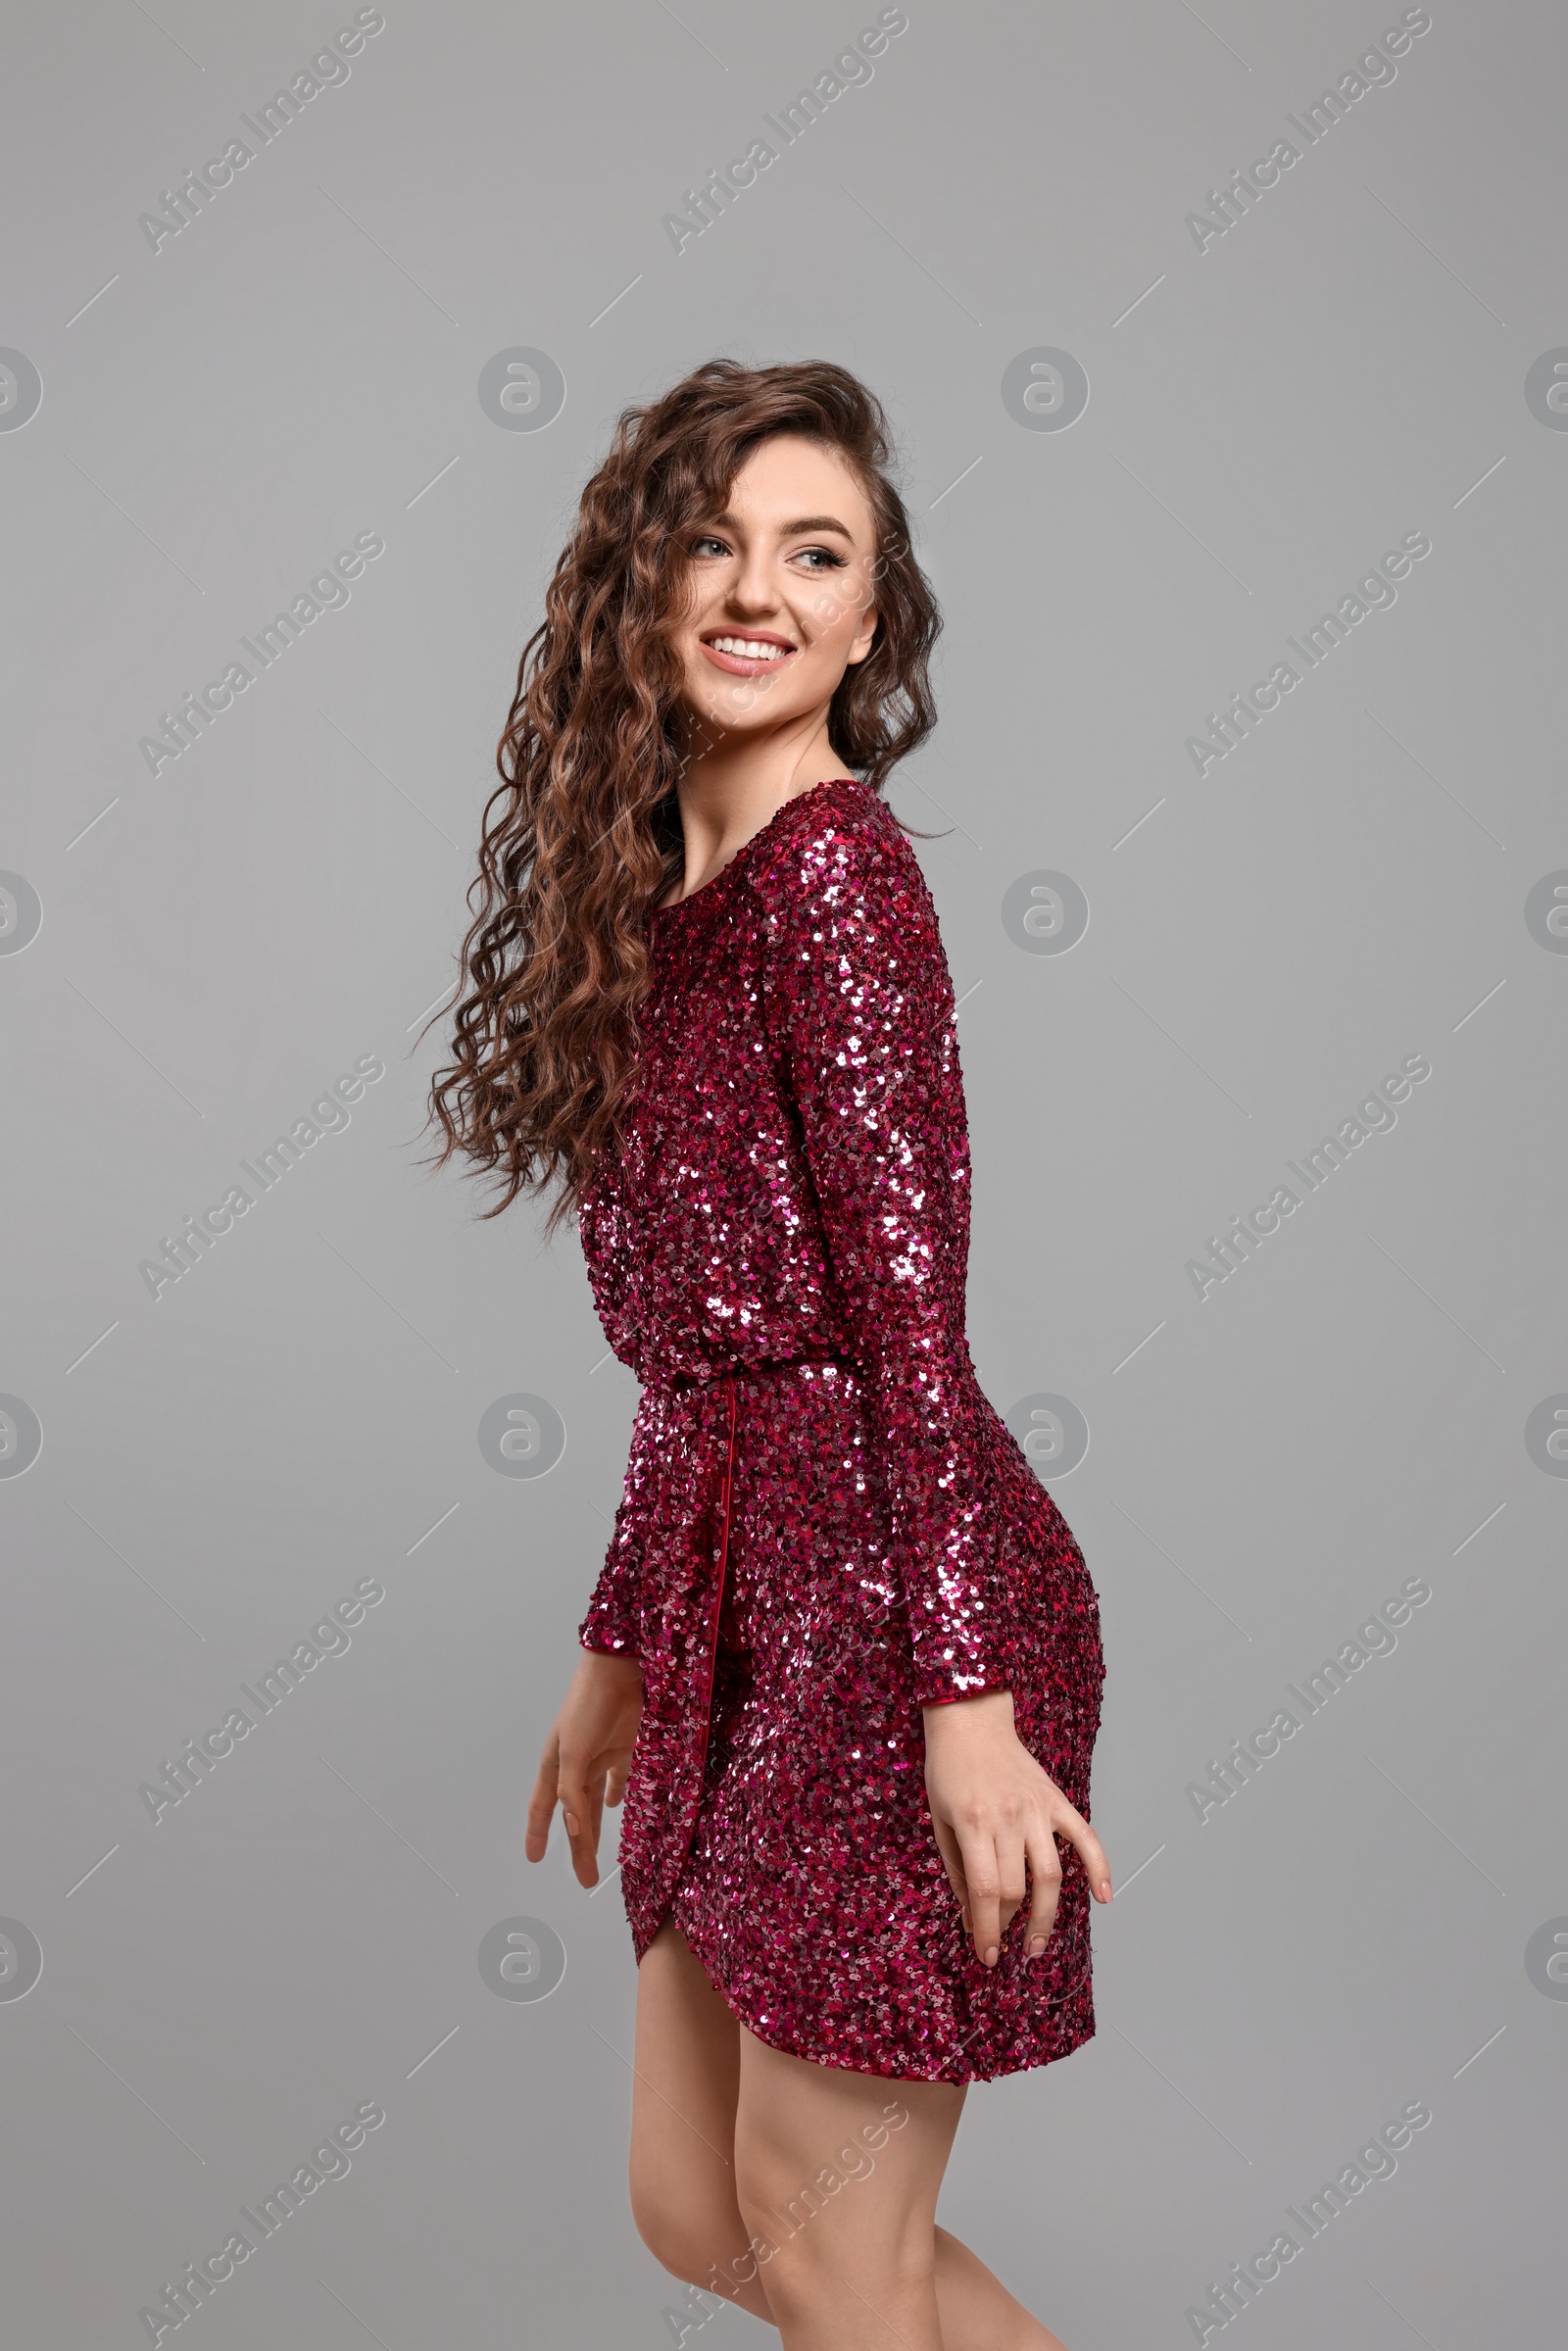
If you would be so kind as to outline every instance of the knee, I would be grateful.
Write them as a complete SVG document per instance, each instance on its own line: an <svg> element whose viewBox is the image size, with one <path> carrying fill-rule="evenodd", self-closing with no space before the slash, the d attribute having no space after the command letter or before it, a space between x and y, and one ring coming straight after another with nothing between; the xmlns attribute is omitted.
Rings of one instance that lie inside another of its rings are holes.
<svg viewBox="0 0 1568 2351"><path fill-rule="evenodd" d="M735 2213L716 2209L699 2193L686 2194L679 2180L651 2177L634 2168L630 2181L633 2218L640 2239L665 2270L688 2283L703 2286L715 2267L722 2269L746 2238Z"/></svg>
<svg viewBox="0 0 1568 2351"><path fill-rule="evenodd" d="M928 2230L923 2243L918 2232L875 2229L845 2233L820 2221L784 2233L771 2214L757 2215L752 2241L772 2320L788 2333L792 2326L819 2319L824 2310L844 2311L846 2285L852 2285L858 2300L878 2313L915 2310L935 2294L936 2267Z"/></svg>
<svg viewBox="0 0 1568 2351"><path fill-rule="evenodd" d="M797 2177L767 2146L758 2144L754 2134L750 2146L738 2140L735 2149L735 2192L744 2234L772 2248L794 2243L805 2220L823 2203L819 2189L809 2188L802 2194Z"/></svg>
<svg viewBox="0 0 1568 2351"><path fill-rule="evenodd" d="M936 2249L931 2214L921 2203L893 2213L882 2203L862 2208L858 2200L862 2175L825 2167L805 2186L787 2159L755 2143L749 2150L736 2149L736 2191L743 2231L750 2231L752 2252L764 2264L769 2303L786 2311L808 2306L826 2282L849 2272L874 2282L876 2296L917 2294L934 2288Z"/></svg>

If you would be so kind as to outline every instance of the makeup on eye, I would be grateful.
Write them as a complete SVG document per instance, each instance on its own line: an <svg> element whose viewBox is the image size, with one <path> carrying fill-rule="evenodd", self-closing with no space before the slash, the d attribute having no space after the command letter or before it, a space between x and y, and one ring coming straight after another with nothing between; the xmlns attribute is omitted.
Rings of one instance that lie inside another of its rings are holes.
<svg viewBox="0 0 1568 2351"><path fill-rule="evenodd" d="M848 555L840 555L835 548L795 548L784 562L796 562L804 555L819 555L824 560L810 568L826 571L843 571L849 563ZM712 531L703 531L691 547L691 554L700 555L707 548L717 548L719 555L730 555L734 552Z"/></svg>

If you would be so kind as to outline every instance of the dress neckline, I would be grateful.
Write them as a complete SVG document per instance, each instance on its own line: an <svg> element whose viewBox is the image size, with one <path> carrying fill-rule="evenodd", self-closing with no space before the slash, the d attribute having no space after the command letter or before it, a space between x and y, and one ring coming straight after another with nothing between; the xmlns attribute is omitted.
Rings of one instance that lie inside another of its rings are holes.
<svg viewBox="0 0 1568 2351"><path fill-rule="evenodd" d="M679 900L664 906L656 905L648 910L651 918L664 918L681 912L713 892L742 865L755 848L771 834L789 812L826 793L846 789L868 790L858 779L845 775L821 780L806 792L786 800L763 825L742 845L723 867L696 890Z"/></svg>

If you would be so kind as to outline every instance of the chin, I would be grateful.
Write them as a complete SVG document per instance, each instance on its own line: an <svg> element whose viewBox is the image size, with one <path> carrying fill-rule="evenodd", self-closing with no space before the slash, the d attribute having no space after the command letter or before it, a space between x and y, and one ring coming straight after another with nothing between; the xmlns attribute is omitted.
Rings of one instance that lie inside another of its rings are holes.
<svg viewBox="0 0 1568 2351"><path fill-rule="evenodd" d="M739 679L715 681L711 671L702 680L702 691L695 695L688 691L687 702L706 720L737 735L758 730L799 715L809 700L796 695L782 696L764 681L760 683Z"/></svg>

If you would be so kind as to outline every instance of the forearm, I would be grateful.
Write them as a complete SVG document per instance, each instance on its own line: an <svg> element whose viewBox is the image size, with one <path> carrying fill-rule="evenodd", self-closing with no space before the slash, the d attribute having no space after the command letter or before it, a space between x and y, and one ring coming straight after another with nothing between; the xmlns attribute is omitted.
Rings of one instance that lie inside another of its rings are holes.
<svg viewBox="0 0 1568 2351"><path fill-rule="evenodd" d="M579 1641L579 1664L591 1663L592 1669L608 1680L621 1678L630 1686L640 1686L642 1681L642 1664L637 1654L585 1638Z"/></svg>

